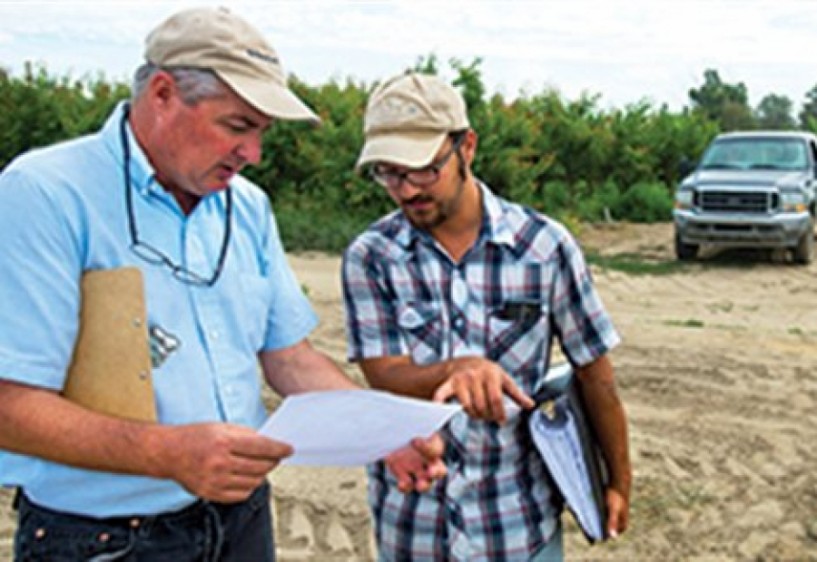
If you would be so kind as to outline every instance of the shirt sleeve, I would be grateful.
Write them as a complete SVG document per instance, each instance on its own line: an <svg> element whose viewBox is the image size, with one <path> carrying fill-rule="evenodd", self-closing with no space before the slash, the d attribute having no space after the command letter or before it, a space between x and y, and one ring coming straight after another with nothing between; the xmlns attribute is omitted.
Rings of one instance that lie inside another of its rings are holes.
<svg viewBox="0 0 817 562"><path fill-rule="evenodd" d="M265 245L267 256L267 265L273 289L272 301L268 318L264 350L280 349L291 346L303 340L314 330L318 323L318 318L287 260L274 216L269 208Z"/></svg>
<svg viewBox="0 0 817 562"><path fill-rule="evenodd" d="M390 294L382 268L384 261L376 263L372 252L367 248L371 241L367 241L364 235L349 246L343 256L342 267L342 282L347 338L347 354L350 361L376 357L408 355L409 351L399 332L394 296Z"/></svg>
<svg viewBox="0 0 817 562"><path fill-rule="evenodd" d="M23 166L12 164L0 177L0 239L3 243L0 260L0 378L58 390L62 388L78 328L79 300L79 282L82 266L81 214L59 186L49 189L34 173Z"/></svg>
<svg viewBox="0 0 817 562"><path fill-rule="evenodd" d="M619 343L620 339L594 285L591 274L576 241L565 231L557 247L557 261L551 306L551 318L554 332L560 343L563 351L574 365L581 366L588 364L605 354Z"/></svg>

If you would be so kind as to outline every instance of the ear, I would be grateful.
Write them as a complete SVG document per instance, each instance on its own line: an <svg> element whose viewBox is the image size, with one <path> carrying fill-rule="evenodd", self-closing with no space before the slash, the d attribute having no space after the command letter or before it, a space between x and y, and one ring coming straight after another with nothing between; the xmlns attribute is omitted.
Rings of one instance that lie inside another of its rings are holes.
<svg viewBox="0 0 817 562"><path fill-rule="evenodd" d="M147 87L146 96L154 110L158 112L170 108L174 103L178 103L178 89L172 76L167 72L163 70L159 70L153 74Z"/></svg>
<svg viewBox="0 0 817 562"><path fill-rule="evenodd" d="M472 129L468 129L465 134L465 137L460 148L463 158L464 158L468 168L470 168L475 156L478 143L478 134Z"/></svg>

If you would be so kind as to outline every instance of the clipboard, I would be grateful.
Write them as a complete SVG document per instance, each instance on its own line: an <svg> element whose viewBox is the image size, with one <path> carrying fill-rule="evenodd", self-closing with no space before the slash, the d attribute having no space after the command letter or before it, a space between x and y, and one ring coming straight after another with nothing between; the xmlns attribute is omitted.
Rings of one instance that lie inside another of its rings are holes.
<svg viewBox="0 0 817 562"><path fill-rule="evenodd" d="M91 410L118 417L151 422L157 421L157 415L152 380L143 276L136 266L103 270L90 270L83 273L80 286L81 292L80 326L62 394L68 399Z"/></svg>

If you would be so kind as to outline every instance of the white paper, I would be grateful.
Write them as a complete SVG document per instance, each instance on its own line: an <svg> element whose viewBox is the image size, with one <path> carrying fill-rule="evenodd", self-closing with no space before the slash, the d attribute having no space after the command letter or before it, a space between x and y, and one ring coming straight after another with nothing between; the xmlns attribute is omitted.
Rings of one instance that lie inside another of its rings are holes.
<svg viewBox="0 0 817 562"><path fill-rule="evenodd" d="M259 430L262 435L290 444L294 449L294 454L284 460L284 464L300 465L355 466L375 461L406 445L415 437L428 437L443 426L454 414L462 410L460 406L402 397L380 391L359 389L311 392L287 397Z"/></svg>

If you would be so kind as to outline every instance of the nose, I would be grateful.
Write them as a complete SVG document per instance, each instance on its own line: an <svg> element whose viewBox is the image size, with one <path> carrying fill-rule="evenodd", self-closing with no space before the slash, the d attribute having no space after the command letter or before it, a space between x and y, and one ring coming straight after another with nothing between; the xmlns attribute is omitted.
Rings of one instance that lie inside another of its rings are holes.
<svg viewBox="0 0 817 562"><path fill-rule="evenodd" d="M402 200L406 200L410 199L419 193L423 191L423 189L418 187L412 183L405 177L398 178L399 183L389 189L397 197Z"/></svg>
<svg viewBox="0 0 817 562"><path fill-rule="evenodd" d="M260 162L262 154L262 143L261 134L246 137L237 146L235 150L236 155L243 161L254 166Z"/></svg>

